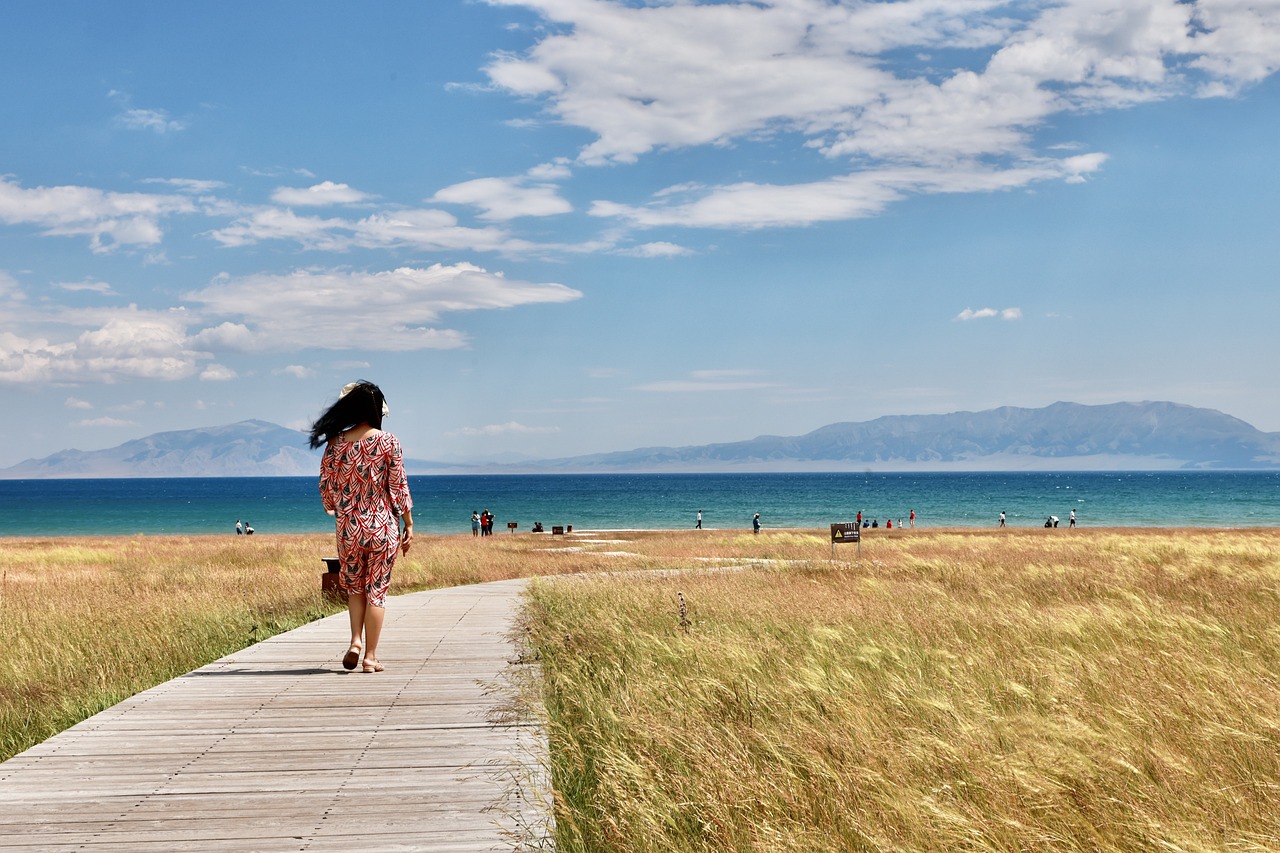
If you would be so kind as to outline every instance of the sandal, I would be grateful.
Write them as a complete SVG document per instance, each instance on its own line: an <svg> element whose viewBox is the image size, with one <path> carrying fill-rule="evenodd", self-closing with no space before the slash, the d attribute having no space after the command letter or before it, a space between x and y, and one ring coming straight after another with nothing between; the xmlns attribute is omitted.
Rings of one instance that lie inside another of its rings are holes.
<svg viewBox="0 0 1280 853"><path fill-rule="evenodd" d="M354 670L360 658L361 648L359 644L353 644L342 658L342 664L345 670Z"/></svg>
<svg viewBox="0 0 1280 853"><path fill-rule="evenodd" d="M363 662L362 668L364 673L378 672L382 672L385 668L381 662L375 659L371 659L366 657Z"/></svg>

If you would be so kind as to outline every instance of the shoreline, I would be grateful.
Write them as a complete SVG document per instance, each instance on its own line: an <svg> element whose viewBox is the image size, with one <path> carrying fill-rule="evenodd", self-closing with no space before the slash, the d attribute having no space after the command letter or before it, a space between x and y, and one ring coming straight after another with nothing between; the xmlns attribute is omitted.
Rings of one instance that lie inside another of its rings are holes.
<svg viewBox="0 0 1280 853"><path fill-rule="evenodd" d="M1046 528L1042 525L975 526L956 525L948 526L905 528L865 528L860 531L864 542L880 537L898 538L927 534L972 535L986 533L998 535L1079 535L1089 533L1127 534L1171 534L1280 532L1280 526L1268 525L1213 526L1199 525L1089 526ZM44 540L132 540L197 539L208 542L217 539L264 541L290 541L319 537L333 539L333 531L310 531L267 533L254 532L252 538L219 532L173 532L153 533L140 531L130 533L0 534L0 542L18 542ZM468 529L451 532L415 531L417 539L470 539L543 538L554 541L603 535L716 534L753 534L749 526L738 527L670 528L600 528L578 529L563 534L535 533L528 531L496 532L490 537L474 537ZM762 527L759 536L766 539L770 534L817 535L826 540L830 528L822 527Z"/></svg>

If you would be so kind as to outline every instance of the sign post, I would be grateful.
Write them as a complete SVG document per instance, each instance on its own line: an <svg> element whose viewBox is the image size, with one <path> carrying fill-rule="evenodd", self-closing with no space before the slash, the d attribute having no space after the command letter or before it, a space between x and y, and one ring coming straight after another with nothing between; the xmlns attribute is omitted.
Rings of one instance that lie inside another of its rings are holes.
<svg viewBox="0 0 1280 853"><path fill-rule="evenodd" d="M860 560L861 554L860 530L856 522L840 522L830 524L832 549L832 559L834 559L836 544L853 543L858 544L858 556Z"/></svg>

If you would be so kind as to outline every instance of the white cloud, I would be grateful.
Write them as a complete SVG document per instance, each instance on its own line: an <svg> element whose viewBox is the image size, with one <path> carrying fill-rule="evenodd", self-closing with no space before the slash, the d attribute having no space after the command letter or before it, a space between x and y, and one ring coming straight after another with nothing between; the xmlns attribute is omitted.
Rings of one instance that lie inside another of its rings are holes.
<svg viewBox="0 0 1280 853"><path fill-rule="evenodd" d="M115 295L116 292L110 284L103 282L86 279L85 281L79 282L68 282L55 284L54 287L62 290L74 292L91 292L103 295Z"/></svg>
<svg viewBox="0 0 1280 853"><path fill-rule="evenodd" d="M954 318L958 321L966 321L995 318L1002 319L1008 321L1021 319L1022 315L1021 309L1017 307L998 309L988 307L975 310L967 307Z"/></svg>
<svg viewBox="0 0 1280 853"><path fill-rule="evenodd" d="M160 242L163 235L158 222L166 216L196 212L195 204L184 196L109 192L87 187L75 186L40 187L25 189L4 177L0 177L0 223L33 225L48 235L73 236L88 236L94 252L110 251L118 246L149 246Z"/></svg>
<svg viewBox="0 0 1280 853"><path fill-rule="evenodd" d="M88 410L93 409L93 403L73 397L68 397L64 402L64 406L69 409Z"/></svg>
<svg viewBox="0 0 1280 853"><path fill-rule="evenodd" d="M472 228L460 226L456 218L445 211L420 209L379 212L359 220L299 216L289 209L262 207L241 216L227 226L210 232L210 236L225 246L236 247L277 239L296 241L306 249L341 252L357 248L380 249L410 247L426 250L514 251L531 248L531 244L513 239L509 232L494 228Z"/></svg>
<svg viewBox="0 0 1280 853"><path fill-rule="evenodd" d="M1116 109L1177 96L1232 94L1280 68L1280 4L1235 0L1144 0L1076 0L1020 7L987 0L904 0L892 3L832 2L828 0L728 0L714 3L541 0L490 0L533 10L550 22L544 34L523 54L499 53L486 69L493 86L542 103L551 121L583 129L594 137L577 152L579 164L628 163L656 151L701 146L738 146L766 142L780 150L793 143L828 158L833 175L797 185L769 181L763 174L731 186L679 189L680 204L658 194L648 203L598 200L591 209L596 216L619 216L636 226L664 224L740 228L795 225L878 214L889 204L916 193L983 192L1055 179L1078 184L1103 164L1102 152L1065 158L1057 145L1037 146L1036 133L1063 113ZM929 55L956 49L951 67L935 67Z"/></svg>
<svg viewBox="0 0 1280 853"><path fill-rule="evenodd" d="M582 297L580 292L559 284L515 281L466 263L447 266L439 264L426 268L403 268L385 272L299 271L286 275L253 275L239 278L221 277L204 289L185 296L203 306L204 315L235 318L195 334L193 344L207 349L264 350L345 349L391 351L456 348L466 345L467 337L459 331L437 327L444 314L461 311L511 308L527 304L568 302Z"/></svg>
<svg viewBox="0 0 1280 853"><path fill-rule="evenodd" d="M209 365L200 373L199 378L202 381L230 381L239 377L236 371L224 365L214 363Z"/></svg>
<svg viewBox="0 0 1280 853"><path fill-rule="evenodd" d="M320 206L353 204L368 201L372 197L343 183L336 183L329 181L324 182L305 188L280 187L274 191L271 198L275 203L290 206Z"/></svg>
<svg viewBox="0 0 1280 853"><path fill-rule="evenodd" d="M137 422L133 421L106 416L96 418L77 421L73 425L79 427L99 428L104 427L108 428L131 427L138 426Z"/></svg>
<svg viewBox="0 0 1280 853"><path fill-rule="evenodd" d="M180 191L200 195L212 193L227 186L224 182L215 180L208 180L177 178L148 178L141 182L147 184L159 184L171 186Z"/></svg>
<svg viewBox="0 0 1280 853"><path fill-rule="evenodd" d="M629 249L620 250L620 254L636 257L651 258L667 258L685 256L693 254L692 250L674 243L663 241L658 241L638 245Z"/></svg>
<svg viewBox="0 0 1280 853"><path fill-rule="evenodd" d="M496 424L477 427L464 427L446 434L447 437L459 437L494 436L508 434L552 434L560 432L560 428L555 426L547 427L532 427L516 422L509 422L502 424Z"/></svg>
<svg viewBox="0 0 1280 853"><path fill-rule="evenodd" d="M662 200L635 206L596 201L590 212L595 216L620 218L638 227L668 226L757 228L787 226L868 217L882 212L889 204L914 194L985 192L1013 189L1039 180L1079 176L1100 167L1106 157L1099 155L1082 155L1061 161L1045 160L1003 170L974 164L951 168L906 166L851 174L806 184L776 185L743 183L704 190L700 187L671 188L660 195Z"/></svg>
<svg viewBox="0 0 1280 853"><path fill-rule="evenodd" d="M301 365L288 365L273 372L279 375L286 375L298 379L304 379L309 378L315 375L313 370Z"/></svg>
<svg viewBox="0 0 1280 853"><path fill-rule="evenodd" d="M438 203L461 204L481 208L480 218L491 221L504 221L527 216L538 217L569 213L573 208L559 193L555 186L545 183L529 184L524 177L512 178L481 178L452 185L437 192L429 201Z"/></svg>
<svg viewBox="0 0 1280 853"><path fill-rule="evenodd" d="M70 327L72 331L58 339L51 333L46 337L0 331L0 386L56 382L70 383L91 382L112 383L126 379L180 379L192 375L202 354L191 348L186 329L191 318L180 311L149 311L130 306L123 309L62 309L50 314L24 313L21 317L22 328L38 326Z"/></svg>
<svg viewBox="0 0 1280 853"><path fill-rule="evenodd" d="M117 122L123 127L133 130L148 130L161 134L185 130L188 124L179 120L171 119L165 110L130 108L117 117Z"/></svg>

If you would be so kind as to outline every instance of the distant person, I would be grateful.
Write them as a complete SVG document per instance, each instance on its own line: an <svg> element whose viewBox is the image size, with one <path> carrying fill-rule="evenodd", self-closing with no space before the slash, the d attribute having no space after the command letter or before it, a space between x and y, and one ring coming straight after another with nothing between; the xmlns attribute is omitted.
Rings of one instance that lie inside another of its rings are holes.
<svg viewBox="0 0 1280 853"><path fill-rule="evenodd" d="M242 521L238 519L236 523L235 528L236 535L243 535L243 526Z"/></svg>
<svg viewBox="0 0 1280 853"><path fill-rule="evenodd" d="M1077 522L1076 511L1074 508L1070 511L1069 522L1069 528L1077 528Z"/></svg>
<svg viewBox="0 0 1280 853"><path fill-rule="evenodd" d="M1006 527L1006 515L1005 511L1001 511L999 515L999 527Z"/></svg>
<svg viewBox="0 0 1280 853"><path fill-rule="evenodd" d="M759 513L755 513L752 520L754 534L758 535L760 531L761 527L760 517Z"/></svg>
<svg viewBox="0 0 1280 853"><path fill-rule="evenodd" d="M244 531L245 535L251 535L254 533L254 529L246 521L244 524Z"/></svg>
<svg viewBox="0 0 1280 853"><path fill-rule="evenodd" d="M915 524L916 514L914 510L915 509L911 509L909 515L909 523L911 528L913 529Z"/></svg>
<svg viewBox="0 0 1280 853"><path fill-rule="evenodd" d="M871 527L874 528L878 529L879 527L878 519L873 519L871 523Z"/></svg>
<svg viewBox="0 0 1280 853"><path fill-rule="evenodd" d="M388 408L383 393L376 385L363 381L346 385L337 399L313 424L310 434L311 448L326 445L320 467L319 489L325 510L336 517L337 550L340 563L338 587L347 597L351 639L341 664L349 671L359 663L366 674L385 670L376 653L385 618L385 598L399 550L408 551L412 541L412 501L403 463L402 449L395 436L380 429Z"/></svg>
<svg viewBox="0 0 1280 853"><path fill-rule="evenodd" d="M857 512L856 522L858 527L862 527L863 518L863 514L861 510Z"/></svg>
<svg viewBox="0 0 1280 853"><path fill-rule="evenodd" d="M473 537L478 537L479 535L481 523L478 511L473 511L471 519Z"/></svg>
<svg viewBox="0 0 1280 853"><path fill-rule="evenodd" d="M698 510L697 512L695 529L702 529L702 511Z"/></svg>

